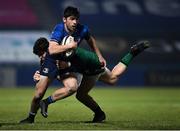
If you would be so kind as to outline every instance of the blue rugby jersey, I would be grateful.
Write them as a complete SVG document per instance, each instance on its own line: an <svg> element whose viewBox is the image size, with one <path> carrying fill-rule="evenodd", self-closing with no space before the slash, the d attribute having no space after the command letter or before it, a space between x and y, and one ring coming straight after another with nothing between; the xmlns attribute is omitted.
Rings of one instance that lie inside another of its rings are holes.
<svg viewBox="0 0 180 131"><path fill-rule="evenodd" d="M76 30L71 36L73 36L76 42L77 40L78 44L79 45L83 39L88 40L90 36L90 34L88 26L84 25L78 24ZM53 31L52 32L50 39L52 41L59 42L57 43L61 44L61 42L65 36L70 35L66 32L63 21L62 23L56 25Z"/></svg>
<svg viewBox="0 0 180 131"><path fill-rule="evenodd" d="M64 71L59 72L56 66L55 60L59 60L70 61L66 58L64 58L62 53L54 55L52 55L46 54L46 59L42 67L41 72L40 70L41 75L47 76L51 78L55 78L58 74L63 74L67 72L74 72L84 73L84 69L85 70L89 71L86 66L85 66L86 68L80 69L79 70L77 69L73 66L69 68ZM76 42L77 40L78 44L79 45L83 39L87 40L91 37L90 36L89 28L85 25L78 24L76 30L71 36L73 36ZM52 41L54 41L60 44L61 44L61 42L65 36L69 35L66 31L64 25L64 23L59 23L61 24L57 24L52 32L50 39ZM96 69L93 69L92 71L91 69L90 72L96 72L93 74L99 74ZM82 64L81 68L83 66ZM78 66L80 66L79 64ZM85 73L87 74L86 72Z"/></svg>
<svg viewBox="0 0 180 131"><path fill-rule="evenodd" d="M50 77L51 78L56 78L56 77L59 73L61 74L65 72L59 72L56 65L56 60L62 60L69 61L65 58L64 58L62 53L54 55L49 55L49 53L47 53L44 63L41 66L40 74L46 76ZM61 44L61 42L65 36L70 35L66 32L63 21L62 23L57 24L52 32L51 37L50 35L50 40L53 41L57 42L57 43ZM88 40L90 36L89 30L87 26L79 24L78 23L76 30L71 36L73 36L76 42L77 40L78 44L79 45L83 39ZM67 72L71 70L72 72L72 68L69 68L68 67Z"/></svg>

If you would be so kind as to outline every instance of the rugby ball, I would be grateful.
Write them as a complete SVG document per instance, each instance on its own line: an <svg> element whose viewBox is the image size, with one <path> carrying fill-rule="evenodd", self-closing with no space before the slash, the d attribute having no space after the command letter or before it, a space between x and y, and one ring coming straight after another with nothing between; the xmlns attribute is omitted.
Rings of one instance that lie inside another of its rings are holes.
<svg viewBox="0 0 180 131"><path fill-rule="evenodd" d="M62 41L62 45L66 45L72 42L73 40L74 42L74 37L70 36L65 36ZM71 50L67 50L65 53L65 56L68 57L72 56L74 51L73 49L69 49Z"/></svg>

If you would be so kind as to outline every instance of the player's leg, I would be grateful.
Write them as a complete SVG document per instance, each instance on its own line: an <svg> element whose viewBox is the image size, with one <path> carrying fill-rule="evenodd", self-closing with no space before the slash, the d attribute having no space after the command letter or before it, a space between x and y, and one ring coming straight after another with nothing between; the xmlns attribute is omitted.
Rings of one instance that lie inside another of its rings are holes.
<svg viewBox="0 0 180 131"><path fill-rule="evenodd" d="M95 114L94 119L93 117L93 122L101 122L106 119L104 118L106 117L105 114L95 100L88 94L89 92L93 87L99 76L97 75L95 76L83 76L83 79L81 84L77 91L76 98L85 105L92 110Z"/></svg>
<svg viewBox="0 0 180 131"><path fill-rule="evenodd" d="M122 75L125 71L130 63L134 58L135 57L142 52L147 48L150 46L148 41L141 41L131 47L130 52L125 55L121 60L121 62L120 62L114 67L112 71L110 71L110 70L106 68L105 73L104 73L100 76L99 80L104 82L108 84L115 84L117 81L120 75Z"/></svg>
<svg viewBox="0 0 180 131"><path fill-rule="evenodd" d="M49 85L56 76L58 71L57 67L55 63L55 60L51 59L47 54L45 57L44 55L44 60L42 65L41 66L39 74L40 74L40 79L39 80L36 84L35 93L35 94L32 100L29 115L27 118L27 119L21 121L21 123L29 123L27 122L31 123L34 122L34 119L36 115L38 108L39 110L39 105L40 101L43 97ZM38 74L38 72L35 73L33 78L36 79L38 79L34 76L36 76L36 74L38 78L39 75L37 75ZM28 121L29 120L31 121Z"/></svg>
<svg viewBox="0 0 180 131"><path fill-rule="evenodd" d="M27 118L20 121L20 123L34 123L34 120L37 112L39 108L39 103L40 101L43 97L47 89L50 82L50 79L46 76L41 76L40 80L39 81L36 85L35 92L34 96L32 100L29 114Z"/></svg>
<svg viewBox="0 0 180 131"><path fill-rule="evenodd" d="M61 89L57 89L52 95L53 100L58 101L56 100L60 100L73 94L77 91L78 85L76 76L72 74L73 75L71 75L67 78L62 80L62 82L64 86L65 87Z"/></svg>
<svg viewBox="0 0 180 131"><path fill-rule="evenodd" d="M101 81L105 83L110 85L114 85L117 81L118 80L120 75L125 72L125 71L127 67L127 66L120 62L121 63L119 63L114 67L112 71L111 71L106 67L104 72L102 73L101 74L99 78L99 81Z"/></svg>
<svg viewBox="0 0 180 131"><path fill-rule="evenodd" d="M52 95L41 101L40 102L41 114L46 118L48 115L48 106L52 103L57 102L55 101L63 99L73 94L77 91L78 87L80 84L82 79L82 75L74 73L72 73L70 74L63 79L62 82L64 86L65 87L62 87L58 89L55 92L54 91Z"/></svg>

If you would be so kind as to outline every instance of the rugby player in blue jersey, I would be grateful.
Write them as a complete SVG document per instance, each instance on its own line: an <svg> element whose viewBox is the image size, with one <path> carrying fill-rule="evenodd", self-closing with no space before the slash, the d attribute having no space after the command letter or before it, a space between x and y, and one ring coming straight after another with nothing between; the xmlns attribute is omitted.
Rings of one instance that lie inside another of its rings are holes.
<svg viewBox="0 0 180 131"><path fill-rule="evenodd" d="M63 23L58 24L52 33L51 40L49 43L48 53L46 55L42 69L40 73L41 75L39 82L36 85L36 90L35 95L32 101L29 115L27 119L21 121L21 123L34 123L34 119L40 104L41 112L44 117L47 117L47 109L48 105L56 101L64 98L72 94L77 91L76 98L88 107L95 113L95 118L94 116L93 122L100 122L105 119L105 115L99 106L92 98L88 93L95 84L96 80L99 76L97 75L92 76L88 76L87 72L84 72L84 77L81 85L78 89L80 83L77 78L81 78L81 75L72 73L74 71L70 68L63 70L62 69L60 74L66 74L65 77L63 76L63 81L64 87L57 90L51 96L44 100L40 102L46 90L49 85L51 80L52 80L57 76L58 70L56 63L56 60L63 59L62 52L66 51L69 49L76 48L76 44L79 45L82 39L86 39L90 46L96 54L86 53L81 49L79 48L76 49L76 55L88 66L87 62L91 59L91 55L98 64L96 65L102 65L106 66L106 61L105 61L96 45L94 38L90 34L88 30L87 26L81 25L78 23L79 13L76 8L72 7L65 8L64 14ZM142 42L131 49L130 53L127 54L115 68L111 72L106 68L105 72L99 79L107 83L111 83L112 84L116 82L118 78L118 76L124 72L127 66L132 59L139 53L143 51L146 47L146 43ZM62 40L66 35L72 35L76 40L69 45L60 45ZM37 54L42 57L44 53ZM90 73L93 70L91 69ZM66 73L69 73L68 76ZM36 54L38 53L33 52Z"/></svg>
<svg viewBox="0 0 180 131"><path fill-rule="evenodd" d="M106 62L104 58L102 57L101 53L96 45L94 37L92 36L89 30L88 26L80 24L79 21L80 14L77 8L71 7L67 7L64 11L63 22L57 24L52 32L50 42L49 49L49 53L54 55L55 56L60 57L61 53L61 52L67 50L62 50L62 44L60 47L61 42L65 36L70 35L73 37L74 37L75 42L77 42L77 46L79 46L82 40L86 40L87 44L91 47L92 51L98 56L98 59L102 65L106 66ZM99 114L103 114L104 116L104 113L98 105L96 103L96 106L94 106L91 108L94 112L95 113L94 122L98 120L95 118L98 118ZM74 82L74 85L77 85L75 80L71 81L70 79L72 79L71 77L67 78L69 79L68 82L70 83ZM91 65L88 60L88 65L87 63L83 65L90 66L92 66ZM93 81L91 79L95 80L93 79L95 78L88 78L89 81ZM60 90L56 93L62 94L61 90ZM73 89L77 89L77 86L76 88ZM81 68L83 68L82 65ZM43 102L39 103L42 104L42 103ZM85 80L85 75L84 78ZM80 98L79 96L78 98Z"/></svg>
<svg viewBox="0 0 180 131"><path fill-rule="evenodd" d="M49 44L48 52L49 56L52 55L54 59L57 58L59 59L61 56L60 52L66 51L75 47L80 44L80 42L84 39L85 39L92 49L97 55L98 56L98 60L104 65L106 65L106 61L105 61L95 43L94 39L89 32L89 31L88 27L79 23L79 12L77 8L71 7L67 7L64 11L63 22L61 23L56 25L53 31L51 36L51 40ZM36 83L37 90L34 98L31 105L30 118L32 118L35 116L37 108L39 108L39 107L35 105L38 105L39 101L43 96L45 92L44 88L48 87L44 85L48 85L50 83L49 78L53 78L56 74L54 74L53 75L54 64L50 59L51 58L46 58L44 68L40 75L47 76L49 77L43 77L44 81ZM58 92L57 93L61 94L62 99L63 98L69 95L70 95L76 91L78 87L78 83L77 79L79 76L79 74L73 74L68 74L63 81L64 87ZM63 38L68 35L72 35L75 39L75 41L73 44L69 45L60 45ZM52 71L51 75L49 76L49 71ZM53 66L50 66L50 62ZM45 66L48 66L49 68L45 67ZM39 84L39 83L43 83L44 84Z"/></svg>

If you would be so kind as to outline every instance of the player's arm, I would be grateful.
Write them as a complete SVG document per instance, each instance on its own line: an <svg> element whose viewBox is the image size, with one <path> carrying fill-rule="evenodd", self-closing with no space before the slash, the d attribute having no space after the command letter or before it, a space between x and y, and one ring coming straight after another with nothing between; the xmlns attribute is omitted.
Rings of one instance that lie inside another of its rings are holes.
<svg viewBox="0 0 180 131"><path fill-rule="evenodd" d="M77 46L77 42L73 41L69 44L63 45L58 45L60 44L54 41L50 41L49 44L49 48L48 48L50 55L54 54L58 54L66 51L70 49L75 49Z"/></svg>
<svg viewBox="0 0 180 131"><path fill-rule="evenodd" d="M99 49L96 44L96 42L93 36L89 36L89 40L88 38L87 42L91 48L97 55L99 59L99 61L103 64L104 64L105 67L106 65L106 61L103 57Z"/></svg>
<svg viewBox="0 0 180 131"><path fill-rule="evenodd" d="M63 37L64 37L63 32L63 24L59 24L57 25L56 25L52 32L51 37L49 43L49 48L48 48L50 55L54 54L58 54L68 50L73 49L77 47L77 43L75 42L74 41L66 45L63 45L58 42L61 42Z"/></svg>

